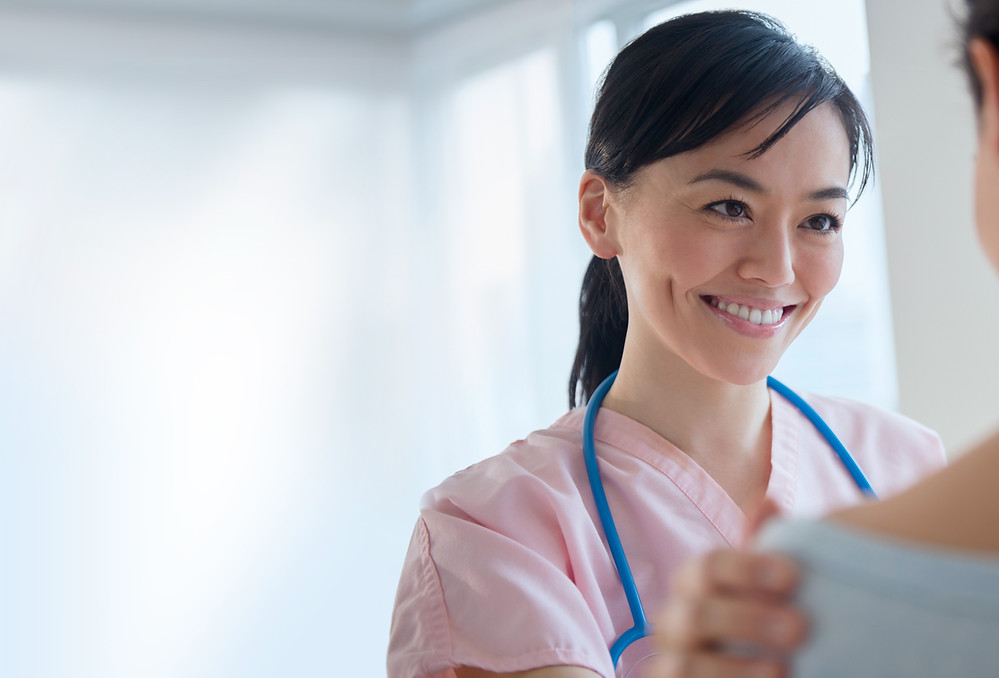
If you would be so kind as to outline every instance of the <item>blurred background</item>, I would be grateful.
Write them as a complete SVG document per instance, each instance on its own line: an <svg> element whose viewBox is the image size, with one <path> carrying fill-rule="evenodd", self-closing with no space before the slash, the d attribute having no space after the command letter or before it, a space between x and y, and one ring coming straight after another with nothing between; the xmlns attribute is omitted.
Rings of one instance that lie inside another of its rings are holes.
<svg viewBox="0 0 999 678"><path fill-rule="evenodd" d="M845 275L818 318L781 363L778 375L801 390L843 395L904 412L939 430L955 451L994 424L998 285L973 242L970 205L972 115L955 62L951 21L938 0L750 0L739 2L644 0L0 0L0 674L7 676L165 677L383 675L389 620L399 570L422 492L453 472L554 421L567 407L567 380L577 338L575 303L589 253L576 229L575 196L595 84L614 52L643 29L677 13L734 6L771 12L832 61L876 119L881 175L847 218Z"/></svg>

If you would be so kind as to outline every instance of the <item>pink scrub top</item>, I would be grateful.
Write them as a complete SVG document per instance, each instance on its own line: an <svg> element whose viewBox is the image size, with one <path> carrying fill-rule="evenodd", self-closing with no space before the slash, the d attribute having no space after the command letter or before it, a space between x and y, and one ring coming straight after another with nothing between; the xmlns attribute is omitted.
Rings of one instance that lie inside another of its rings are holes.
<svg viewBox="0 0 999 678"><path fill-rule="evenodd" d="M451 677L455 666L473 666L502 674L562 664L585 667L606 678L625 675L631 665L652 651L646 638L626 649L616 675L607 648L633 623L627 601L604 538L585 471L581 443L583 409L575 409L549 427L511 445L506 451L461 471L426 493L403 567L392 619L388 656L388 678ZM667 601L670 576L674 568L695 555L714 548L742 545L748 529L747 517L717 483L688 456L647 427L613 410L601 409L595 428L596 452L607 497L647 615L652 619ZM806 400L823 417L853 455L881 497L893 494L945 464L946 456L936 433L898 414L847 400L806 395ZM772 454L768 495L785 514L815 518L864 497L820 433L791 404L772 392Z"/></svg>

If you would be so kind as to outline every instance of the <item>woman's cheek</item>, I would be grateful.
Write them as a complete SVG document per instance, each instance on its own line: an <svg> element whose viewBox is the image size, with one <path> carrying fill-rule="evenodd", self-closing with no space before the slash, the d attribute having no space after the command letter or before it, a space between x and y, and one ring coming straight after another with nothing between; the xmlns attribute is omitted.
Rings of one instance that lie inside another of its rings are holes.
<svg viewBox="0 0 999 678"><path fill-rule="evenodd" d="M824 297L835 288L841 275L844 258L844 252L842 241L838 240L835 244L814 250L805 262L805 266L799 269L809 278L806 282L806 288L811 296L819 299Z"/></svg>

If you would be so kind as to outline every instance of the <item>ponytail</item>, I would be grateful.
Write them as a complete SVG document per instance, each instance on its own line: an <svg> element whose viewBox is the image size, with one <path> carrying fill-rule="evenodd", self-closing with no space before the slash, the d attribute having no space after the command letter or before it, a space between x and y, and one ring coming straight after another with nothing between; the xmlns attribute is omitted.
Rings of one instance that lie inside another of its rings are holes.
<svg viewBox="0 0 999 678"><path fill-rule="evenodd" d="M580 338L570 377L568 391L570 408L577 407L577 389L581 386L582 390L579 405L586 403L600 383L615 370L619 368L624 348L628 317L625 284L617 258L603 259L594 256L584 274L579 304Z"/></svg>

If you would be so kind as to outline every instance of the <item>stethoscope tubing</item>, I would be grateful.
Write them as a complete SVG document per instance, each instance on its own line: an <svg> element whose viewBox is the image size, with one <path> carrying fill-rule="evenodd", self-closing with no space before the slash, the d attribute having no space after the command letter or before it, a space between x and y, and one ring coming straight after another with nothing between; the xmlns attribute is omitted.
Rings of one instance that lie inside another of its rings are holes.
<svg viewBox="0 0 999 678"><path fill-rule="evenodd" d="M826 440L862 492L870 498L878 498L870 483L852 456L827 424L810 405L795 392L772 376L768 376L767 381L768 386L776 391L804 414Z"/></svg>
<svg viewBox="0 0 999 678"><path fill-rule="evenodd" d="M634 578L609 506L597 463L594 434L596 419L601 405L618 374L614 370L596 389L589 400L584 415L582 438L585 467L597 511L614 564L622 584L635 625L620 635L610 648L612 663L616 667L623 652L630 644L651 633L651 627L647 619ZM828 443L862 492L873 499L877 496L863 472L846 448L818 413L794 391L773 377L767 377L767 386L776 391L798 409L816 428Z"/></svg>
<svg viewBox="0 0 999 678"><path fill-rule="evenodd" d="M583 432L583 448L585 465L595 504L616 569L623 586L635 625L620 636L610 648L612 662L615 667L626 646L650 633L650 629L644 609L608 503L599 471L595 450L594 432L596 419L601 403L613 384L618 371L614 372L604 380L592 394L584 415Z"/></svg>

